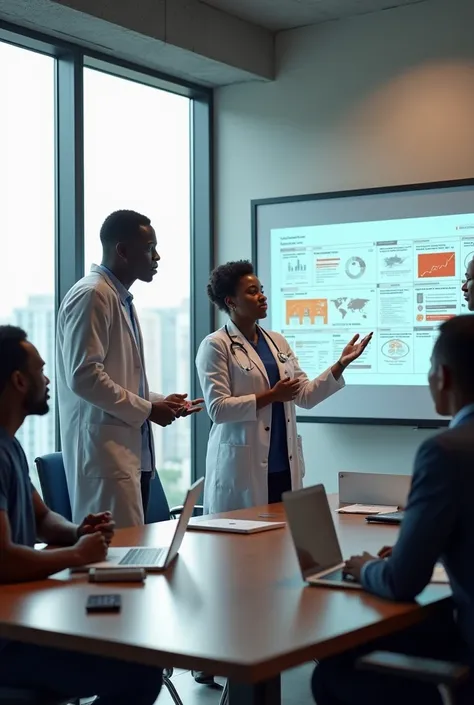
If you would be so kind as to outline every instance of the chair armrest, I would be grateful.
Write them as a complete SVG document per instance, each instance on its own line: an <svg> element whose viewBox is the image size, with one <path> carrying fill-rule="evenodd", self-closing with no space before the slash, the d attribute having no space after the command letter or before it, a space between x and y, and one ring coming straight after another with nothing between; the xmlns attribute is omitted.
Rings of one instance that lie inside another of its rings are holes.
<svg viewBox="0 0 474 705"><path fill-rule="evenodd" d="M184 508L183 504L178 506L172 507L170 510L170 516L172 519L176 519L182 512ZM203 506L201 505L195 505L193 513L193 516L202 516L203 514Z"/></svg>
<svg viewBox="0 0 474 705"><path fill-rule="evenodd" d="M357 668L364 670L371 670L382 674L396 676L438 685L445 685L449 687L455 687L464 681L469 676L469 667L460 664L437 660L381 651L375 651L359 659L356 664Z"/></svg>

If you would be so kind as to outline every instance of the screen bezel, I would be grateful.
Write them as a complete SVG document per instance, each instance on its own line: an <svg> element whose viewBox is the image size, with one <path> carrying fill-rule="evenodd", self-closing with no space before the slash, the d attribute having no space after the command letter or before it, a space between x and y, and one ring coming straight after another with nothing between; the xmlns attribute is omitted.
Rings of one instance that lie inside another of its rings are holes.
<svg viewBox="0 0 474 705"><path fill-rule="evenodd" d="M258 276L258 229L259 209L267 206L312 201L331 200L369 196L397 194L422 191L453 190L465 187L474 187L474 178L465 179L408 184L380 187L325 192L313 194L304 194L291 196L257 199L251 200L251 239L252 261ZM393 425L429 429L443 428L449 425L449 419L430 419L426 420L416 419L327 416L300 416L296 417L298 423L318 423L389 426Z"/></svg>

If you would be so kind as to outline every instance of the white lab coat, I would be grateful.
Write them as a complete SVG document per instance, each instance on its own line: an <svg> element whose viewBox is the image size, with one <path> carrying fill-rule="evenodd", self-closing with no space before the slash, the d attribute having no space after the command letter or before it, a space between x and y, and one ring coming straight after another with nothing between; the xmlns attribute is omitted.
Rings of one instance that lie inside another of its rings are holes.
<svg viewBox="0 0 474 705"><path fill-rule="evenodd" d="M140 488L142 427L152 410L145 373L144 399L138 395L141 376L144 365L127 313L112 282L97 266L93 265L90 274L77 282L64 298L59 310L57 330L57 384L62 450L74 522L80 522L90 512L111 511L118 527L142 525L144 521ZM153 453L153 438L150 428L150 439Z"/></svg>
<svg viewBox="0 0 474 705"><path fill-rule="evenodd" d="M272 416L272 406L268 405L260 410L256 409L256 395L268 390L270 386L265 368L259 355L230 320L227 324L229 333L236 341L244 345L253 364L253 369L247 372L241 368L230 350L230 341L223 327L209 336L201 343L196 360L196 366L208 413L213 423L208 442L204 496L204 513L214 513L261 505L268 503L268 461ZM276 348L266 339L278 365L281 378L298 378L301 384L295 403L291 402L285 403L288 450L293 490L300 488L304 474L304 461L301 439L297 434L295 404L302 408L312 408L344 386L343 377L336 381L329 369L311 382L301 369L286 339L278 333L269 331L271 336L281 352L290 356L285 364L278 360Z"/></svg>

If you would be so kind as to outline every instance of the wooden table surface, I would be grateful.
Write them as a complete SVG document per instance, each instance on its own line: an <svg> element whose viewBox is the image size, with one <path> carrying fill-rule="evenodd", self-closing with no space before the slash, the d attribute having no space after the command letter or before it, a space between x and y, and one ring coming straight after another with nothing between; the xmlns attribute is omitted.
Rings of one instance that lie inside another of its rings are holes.
<svg viewBox="0 0 474 705"><path fill-rule="evenodd" d="M286 528L253 535L242 535L188 531L179 556L167 573L150 575L143 586L118 584L100 585L88 583L85 577L65 573L41 582L0 587L0 637L121 658L146 664L203 670L244 683L255 683L273 678L286 669L342 651L373 638L390 633L424 619L450 594L448 586L432 585L424 591L417 604L392 604L358 591L305 586L301 578L289 532ZM382 545L394 543L398 529L388 526L367 525L363 518L334 514L344 555L365 550L376 552ZM173 521L117 532L115 545L163 545L171 536ZM85 609L86 597L92 593L121 593L123 610L117 615L87 615ZM232 513L234 517L258 519L261 513L276 513L284 520L282 504Z"/></svg>

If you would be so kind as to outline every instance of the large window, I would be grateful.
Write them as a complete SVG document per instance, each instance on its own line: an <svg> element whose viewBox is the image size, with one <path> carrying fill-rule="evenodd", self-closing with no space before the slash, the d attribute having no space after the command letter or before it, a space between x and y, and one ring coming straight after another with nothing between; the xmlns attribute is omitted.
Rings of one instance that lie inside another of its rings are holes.
<svg viewBox="0 0 474 705"><path fill-rule="evenodd" d="M152 391L165 394L190 392L191 345L190 328L190 298L191 280L190 257L190 99L92 69L84 69L84 158L85 270L89 270L91 263L101 262L100 227L107 214L120 209L133 209L150 217L158 238L158 251L161 257L158 274L151 284L137 282L132 289L143 333L148 380ZM191 422L190 418L178 420L168 428L153 427L156 452L156 465L169 501L173 505L181 502L191 479Z"/></svg>
<svg viewBox="0 0 474 705"><path fill-rule="evenodd" d="M36 485L35 457L60 449L54 385L55 326L57 310L65 294L101 255L99 229L106 216L117 209L133 209L149 216L156 231L161 259L158 275L150 285L138 283L132 288L143 333L150 390L166 395L176 392L200 395L193 362L200 340L211 331L212 321L205 290L211 259L211 90L161 75L129 62L113 61L109 56L87 55L76 45L0 22L0 235L1 239L0 278L0 322L22 326L46 361L46 373L51 379L51 412L45 417L29 417L19 432ZM170 505L179 504L191 480L203 474L209 420L202 414L177 421L166 429L154 428L157 465Z"/></svg>
<svg viewBox="0 0 474 705"><path fill-rule="evenodd" d="M24 328L46 362L46 372L51 380L51 412L45 417L29 417L17 435L27 455L35 484L37 484L34 460L38 455L52 451L55 447L54 373L55 263L55 60L50 57L0 42L0 93L2 106L0 112L0 232L1 242L0 275L1 288L0 303L0 322Z"/></svg>

